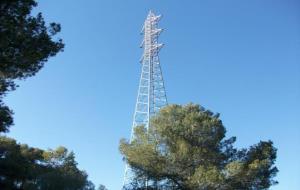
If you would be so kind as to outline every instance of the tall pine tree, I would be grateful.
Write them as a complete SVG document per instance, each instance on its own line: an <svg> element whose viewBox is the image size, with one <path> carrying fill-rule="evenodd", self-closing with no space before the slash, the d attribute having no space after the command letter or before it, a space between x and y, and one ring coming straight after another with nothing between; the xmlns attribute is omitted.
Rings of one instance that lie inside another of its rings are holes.
<svg viewBox="0 0 300 190"><path fill-rule="evenodd" d="M60 32L60 25L53 22L48 25L47 26L41 13L39 13L35 16L31 15L32 8L38 5L35 0L1 0L0 3L0 132L7 132L13 123L12 111L4 104L2 100L6 93L16 88L15 80L25 79L28 77L34 76L44 65L48 58L55 56L58 52L63 50L64 45L61 39L55 39L55 35Z"/></svg>
<svg viewBox="0 0 300 190"><path fill-rule="evenodd" d="M198 190L260 190L267 189L272 185L278 183L273 179L278 170L274 165L276 157L276 150L271 141L263 141L246 149L239 150L233 147L236 137L225 139L225 135L226 131L218 115L198 105L189 104L185 106L175 105L169 106L161 110L159 114L152 119L149 131L146 130L144 126L140 126L135 129L135 139L131 142L122 139L120 145L120 150L126 160L131 166L134 176L133 183L124 189L143 189Z"/></svg>

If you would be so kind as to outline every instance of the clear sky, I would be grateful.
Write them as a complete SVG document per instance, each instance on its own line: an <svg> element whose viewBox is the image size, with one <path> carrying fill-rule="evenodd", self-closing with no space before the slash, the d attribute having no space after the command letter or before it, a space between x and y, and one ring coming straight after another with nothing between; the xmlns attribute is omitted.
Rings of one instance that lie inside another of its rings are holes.
<svg viewBox="0 0 300 190"><path fill-rule="evenodd" d="M46 20L59 22L62 26L61 36L66 44L65 51L49 61L43 69L35 76L21 83L18 89L7 96L6 103L15 111L15 124L8 135L23 143L42 148L54 148L62 144L75 152L79 167L87 171L91 180L96 184L104 184L111 190L117 190L121 188L124 169L124 164L118 149L119 138L129 138L141 66L139 61L142 51L139 47L141 40L140 32L144 19L150 9L163 16L160 26L165 29L159 40L165 44L160 55L169 103L185 104L191 102L198 103L215 112L219 112L227 130L227 136L237 136L236 147L246 147L264 140L272 139L278 150L277 165L280 171L276 178L280 184L271 188L275 190L298 190L300 185L300 9L300 0L186 0L182 1L166 0L95 0L77 1L43 0L35 10L43 12Z"/></svg>

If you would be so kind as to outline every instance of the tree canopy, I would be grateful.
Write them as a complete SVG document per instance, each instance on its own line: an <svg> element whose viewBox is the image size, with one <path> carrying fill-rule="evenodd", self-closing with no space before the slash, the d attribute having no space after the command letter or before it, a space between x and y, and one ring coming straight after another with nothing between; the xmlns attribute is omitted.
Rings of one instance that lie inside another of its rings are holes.
<svg viewBox="0 0 300 190"><path fill-rule="evenodd" d="M19 144L13 139L1 136L0 139L0 189L7 190L37 190L41 189L46 190L81 190L86 189L91 185L87 178L87 174L83 171L79 170L76 163L74 153L69 151L63 147L59 147L54 150L44 150L37 148L30 147L25 144ZM94 190L94 188L89 190Z"/></svg>
<svg viewBox="0 0 300 190"><path fill-rule="evenodd" d="M13 125L13 111L3 103L3 99L7 92L14 90L17 87L16 80L21 80L35 75L44 65L49 58L54 56L59 52L63 50L64 45L61 39L55 38L55 35L59 33L61 29L59 24L52 22L47 25L41 13L34 16L30 13L37 4L35 0L1 0L0 3L0 132L8 132L10 126ZM92 182L88 181L86 172L78 169L74 153L69 151L63 147L59 147L54 150L44 150L37 148L30 147L25 144L19 144L13 139L0 135L0 189L7 190L96 190Z"/></svg>
<svg viewBox="0 0 300 190"><path fill-rule="evenodd" d="M1 0L0 5L0 86L0 132L7 132L9 128L13 123L12 111L3 103L2 98L7 92L16 88L15 79L24 79L33 76L42 68L49 57L55 56L58 52L63 50L64 45L61 39L54 39L55 35L59 33L61 29L60 25L53 22L48 25L47 26L41 13L39 13L35 16L31 15L31 11L33 7L37 6L36 0Z"/></svg>
<svg viewBox="0 0 300 190"><path fill-rule="evenodd" d="M132 183L123 189L145 189L200 190L254 190L260 190L267 189L277 182L273 179L278 170L274 165L276 157L276 150L271 141L263 141L246 149L237 150L233 145L236 140L235 136L225 140L226 129L218 115L198 105L189 104L184 106L178 105L172 105L163 109L151 120L149 131L143 126L139 126L135 128L135 138L130 142L122 138L120 144L120 150L126 160L130 165L133 175Z"/></svg>

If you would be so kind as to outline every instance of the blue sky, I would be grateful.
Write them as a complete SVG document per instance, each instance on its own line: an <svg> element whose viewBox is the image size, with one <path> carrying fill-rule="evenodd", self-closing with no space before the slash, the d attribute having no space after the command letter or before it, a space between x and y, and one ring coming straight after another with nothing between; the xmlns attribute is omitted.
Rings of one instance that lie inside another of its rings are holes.
<svg viewBox="0 0 300 190"><path fill-rule="evenodd" d="M300 185L300 160L298 156L300 149L300 0L254 0L250 1L232 0L187 0L183 1L165 0L98 0L74 1L42 0L34 12L41 11L47 21L56 21L62 24L61 36L66 44L65 51L50 60L36 76L21 82L18 89L7 96L6 103L15 111L15 124L8 135L23 143L42 148L54 148L62 144L75 152L79 167L86 170L94 184L104 184L111 190L121 189L124 165L118 150L119 138L129 138L137 90L140 70L139 60L143 51L138 48L142 37L139 33L147 13L151 8L155 13L164 14L160 26L165 29L159 40L165 44L160 56L169 103L185 104L191 102L198 103L215 112L219 112L228 131L227 136L237 136L236 147L247 147L260 141L271 139L278 150L278 158L276 164L280 171L276 178L280 184L271 188L275 190L296 190Z"/></svg>

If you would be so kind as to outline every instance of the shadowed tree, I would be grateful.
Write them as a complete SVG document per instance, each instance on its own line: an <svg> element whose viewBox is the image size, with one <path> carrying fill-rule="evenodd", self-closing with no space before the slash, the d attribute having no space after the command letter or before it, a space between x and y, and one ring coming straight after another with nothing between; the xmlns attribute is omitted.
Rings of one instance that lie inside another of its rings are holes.
<svg viewBox="0 0 300 190"><path fill-rule="evenodd" d="M63 50L64 45L61 39L55 39L55 35L61 31L60 25L56 23L50 23L47 26L40 12L36 15L31 15L31 11L37 4L35 0L1 0L0 3L0 132L8 132L9 127L13 124L12 112L3 102L3 98L9 91L13 90L17 87L16 80L22 80L35 75L44 65L50 57L55 56L58 52ZM45 150L29 147L24 144L19 144L13 139L4 136L0 136L0 189L7 190L82 190L87 189L91 190L95 189L92 183L87 180L87 174L77 168L74 153L69 151L64 147L60 147L55 150Z"/></svg>
<svg viewBox="0 0 300 190"><path fill-rule="evenodd" d="M272 185L277 183L273 178L278 171L274 164L276 157L276 151L271 141L263 141L246 149L239 150L233 147L236 137L225 139L225 135L226 131L218 115L198 105L189 104L185 106L175 105L168 106L161 110L159 114L152 118L151 122L151 126L148 133L144 126L140 126L135 129L135 138L131 143L123 139L120 141L120 150L126 160L130 165L133 171L134 177L132 184L124 189L145 189L196 190L260 190L267 189Z"/></svg>
<svg viewBox="0 0 300 190"><path fill-rule="evenodd" d="M49 57L55 56L58 52L63 50L64 45L61 39L54 40L54 36L61 31L60 24L54 23L46 24L40 12L35 16L30 14L33 7L37 6L37 3L33 0L1 0L0 3L0 77L0 132L7 132L9 128L13 123L12 112L2 101L3 96L9 91L14 90L16 86L15 80L18 80L33 76L42 68Z"/></svg>
<svg viewBox="0 0 300 190"><path fill-rule="evenodd" d="M100 186L96 189L99 190L107 190L107 188L103 185L98 185Z"/></svg>
<svg viewBox="0 0 300 190"><path fill-rule="evenodd" d="M48 190L94 190L95 188L91 182L87 180L87 174L83 171L79 170L76 163L74 153L69 151L63 147L59 147L54 150L47 150L47 151L36 148L29 147L24 144L19 144L13 139L1 136L0 139L0 189L7 190L41 190L39 189Z"/></svg>

